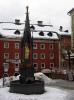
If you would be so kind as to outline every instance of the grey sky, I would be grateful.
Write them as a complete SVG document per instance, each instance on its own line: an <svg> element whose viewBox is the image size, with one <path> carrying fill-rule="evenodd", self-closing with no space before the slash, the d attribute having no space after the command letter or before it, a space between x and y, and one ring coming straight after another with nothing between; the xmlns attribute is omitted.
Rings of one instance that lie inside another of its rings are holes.
<svg viewBox="0 0 74 100"><path fill-rule="evenodd" d="M68 14L66 13L74 7L74 0L0 0L0 21L14 21L15 18L20 18L22 22L23 21L25 20L25 15L26 9L25 9L28 4L29 6L30 18L31 22L37 21L38 20L42 20L46 23L48 24L52 24L58 26L62 25L63 26L66 28L69 28L70 26L70 16L66 15Z"/></svg>

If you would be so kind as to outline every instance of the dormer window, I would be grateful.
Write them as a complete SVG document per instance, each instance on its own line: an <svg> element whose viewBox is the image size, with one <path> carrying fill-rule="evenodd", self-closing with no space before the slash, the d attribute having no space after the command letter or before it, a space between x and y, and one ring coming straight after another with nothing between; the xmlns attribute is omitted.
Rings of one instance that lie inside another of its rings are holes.
<svg viewBox="0 0 74 100"><path fill-rule="evenodd" d="M18 34L19 36L20 32L18 29L14 32L14 34Z"/></svg>
<svg viewBox="0 0 74 100"><path fill-rule="evenodd" d="M51 36L53 35L52 32L50 32L46 35Z"/></svg>
<svg viewBox="0 0 74 100"><path fill-rule="evenodd" d="M44 36L44 34L42 30L39 34L40 36Z"/></svg>
<svg viewBox="0 0 74 100"><path fill-rule="evenodd" d="M35 30L35 28L33 24L30 28L31 30Z"/></svg>

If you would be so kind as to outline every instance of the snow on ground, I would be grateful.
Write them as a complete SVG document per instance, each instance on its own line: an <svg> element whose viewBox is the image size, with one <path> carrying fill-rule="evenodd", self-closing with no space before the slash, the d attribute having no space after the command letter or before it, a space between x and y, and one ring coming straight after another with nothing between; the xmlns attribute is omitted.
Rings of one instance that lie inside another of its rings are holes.
<svg viewBox="0 0 74 100"><path fill-rule="evenodd" d="M52 79L48 77L44 74L40 72L34 74L35 78L35 80L40 80L44 81L45 85L48 86L57 86L67 88L71 88L72 89L73 88L74 90L74 81L70 81L59 79ZM4 82L6 86L9 86L10 82L10 81L15 80L19 80L19 77L20 75L16 76L6 77L4 79L5 82ZM0 79L0 87L2 87L2 86L3 82L2 84L3 79Z"/></svg>
<svg viewBox="0 0 74 100"><path fill-rule="evenodd" d="M51 83L55 84L56 83L57 85L58 80L54 80L53 80L49 78L45 75L42 73L36 73L34 74L36 79L39 79L44 81L45 85L45 91L47 91L43 93L45 94L39 94L41 95L37 94L39 95L34 94L32 95L18 94L14 93L10 93L9 90L10 87L2 87L2 83L3 79L0 79L0 100L74 100L74 95L73 97L74 91L74 90L70 90L62 88L57 87L53 87L49 86L50 83L53 84ZM13 80L19 79L19 76L16 77L14 76L10 78L11 80L13 77ZM9 80L7 77L6 80L7 78L6 85L8 83L9 85ZM62 80L60 80L58 81L62 82Z"/></svg>
<svg viewBox="0 0 74 100"><path fill-rule="evenodd" d="M58 88L57 89L55 88L49 87L45 87L46 92L44 94L36 95L26 95L22 94L10 93L9 91L9 87L5 87L7 88L0 88L0 100L69 100L67 99L66 98L68 94L67 92L62 90Z"/></svg>

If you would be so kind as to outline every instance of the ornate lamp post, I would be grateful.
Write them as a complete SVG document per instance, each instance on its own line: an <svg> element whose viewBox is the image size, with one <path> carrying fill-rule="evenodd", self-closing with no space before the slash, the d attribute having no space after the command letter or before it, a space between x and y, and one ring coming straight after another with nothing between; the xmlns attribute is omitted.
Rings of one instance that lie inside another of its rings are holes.
<svg viewBox="0 0 74 100"><path fill-rule="evenodd" d="M21 41L21 56L22 54L21 59L20 74L19 80L13 81L10 82L10 92L15 93L30 94L40 94L44 93L44 82L39 80L35 80L34 73L33 61L33 57L31 56L31 52L33 55L33 30L32 33L32 39L31 37L31 33L29 19L28 11L28 7L26 7L27 9L26 16L25 27L22 40Z"/></svg>
<svg viewBox="0 0 74 100"><path fill-rule="evenodd" d="M23 37L21 43L22 53L21 51L22 56L22 60L20 61L22 61L21 65L22 63L20 70L20 82L22 83L26 82L26 83L35 81L34 80L34 69L32 65L30 52L32 49L32 41L30 27L29 19L28 12L28 6L27 8L26 19L25 23L25 27Z"/></svg>
<svg viewBox="0 0 74 100"><path fill-rule="evenodd" d="M36 28L32 25L30 28L31 32L32 44L32 67L33 65L33 32L35 29Z"/></svg>
<svg viewBox="0 0 74 100"><path fill-rule="evenodd" d="M20 75L19 74L19 67L15 67L15 72L14 76Z"/></svg>
<svg viewBox="0 0 74 100"><path fill-rule="evenodd" d="M69 64L68 69L68 79L72 81L73 79L73 75L71 71L71 60L70 62L71 58L70 60L70 54L71 54L70 50L67 51L68 57L68 66Z"/></svg>
<svg viewBox="0 0 74 100"><path fill-rule="evenodd" d="M68 50L67 52L68 56L68 60L69 70L71 69L71 65L70 56L71 52Z"/></svg>
<svg viewBox="0 0 74 100"><path fill-rule="evenodd" d="M5 77L9 76L8 75L8 71L9 67L7 63L4 63L3 66L3 87L5 84Z"/></svg>

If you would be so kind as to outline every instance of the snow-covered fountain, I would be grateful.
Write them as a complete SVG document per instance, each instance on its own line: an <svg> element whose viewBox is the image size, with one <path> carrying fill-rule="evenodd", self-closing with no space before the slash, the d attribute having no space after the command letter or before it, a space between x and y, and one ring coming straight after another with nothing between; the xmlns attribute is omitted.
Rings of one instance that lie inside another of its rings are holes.
<svg viewBox="0 0 74 100"><path fill-rule="evenodd" d="M40 80L35 80L34 73L34 69L32 59L31 53L34 53L32 52L33 50L33 46L32 48L33 44L33 38L31 38L30 26L29 19L28 10L28 6L27 8L26 19L25 23L25 27L23 37L21 41L21 55L22 55L21 59L20 74L19 80L11 81L10 84L10 92L15 93L30 94L40 94L44 93L45 89L44 91L44 82Z"/></svg>

